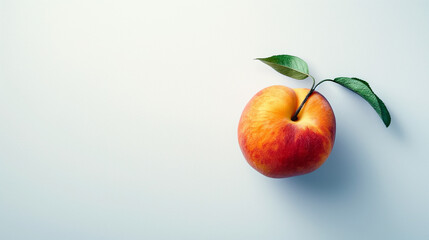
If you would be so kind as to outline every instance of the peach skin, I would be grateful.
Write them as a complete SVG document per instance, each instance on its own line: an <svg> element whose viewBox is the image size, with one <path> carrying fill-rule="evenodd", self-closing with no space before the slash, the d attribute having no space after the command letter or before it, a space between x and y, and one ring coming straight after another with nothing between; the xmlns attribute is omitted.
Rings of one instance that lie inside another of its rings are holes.
<svg viewBox="0 0 429 240"><path fill-rule="evenodd" d="M241 150L249 164L259 172L266 176L274 178L282 178L300 175L312 172L321 166L328 157L334 145L336 126L334 113L328 101L318 92L313 92L299 113L295 122L291 119L300 104L309 93L310 89L293 89L283 86L276 85L263 89L254 96L245 107L240 119L238 129L238 139Z"/></svg>

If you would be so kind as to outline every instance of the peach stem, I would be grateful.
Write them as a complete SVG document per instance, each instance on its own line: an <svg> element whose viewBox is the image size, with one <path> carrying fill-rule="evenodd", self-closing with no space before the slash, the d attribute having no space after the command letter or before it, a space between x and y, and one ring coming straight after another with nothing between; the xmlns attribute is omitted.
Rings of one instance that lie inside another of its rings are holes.
<svg viewBox="0 0 429 240"><path fill-rule="evenodd" d="M297 117L300 111L305 103L308 99L310 95L314 92L315 89L313 87L306 96L305 98L295 113L292 117L291 120L293 121L297 121L298 119Z"/></svg>
<svg viewBox="0 0 429 240"><path fill-rule="evenodd" d="M297 121L298 119L297 117L303 106L310 96L321 83L328 81L334 81L330 79L326 79L321 81L317 84L315 86L315 80L310 74L309 76L313 79L313 83L312 87L307 95L295 113L292 117L291 120L293 121Z"/></svg>

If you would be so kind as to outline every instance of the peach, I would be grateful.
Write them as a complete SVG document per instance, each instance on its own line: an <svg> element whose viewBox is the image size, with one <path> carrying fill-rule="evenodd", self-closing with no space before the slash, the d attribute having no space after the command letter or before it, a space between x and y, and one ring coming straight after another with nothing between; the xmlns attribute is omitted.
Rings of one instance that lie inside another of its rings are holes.
<svg viewBox="0 0 429 240"><path fill-rule="evenodd" d="M335 116L329 103L321 94L315 91L310 96L298 115L296 122L291 119L299 106L310 90L306 89L293 89L283 86L271 86L260 91L251 99L244 109L239 122L238 131L238 139L241 150L249 164L259 172L266 176L274 178L281 178L295 176L312 172L321 166L328 157L334 145L336 128Z"/></svg>

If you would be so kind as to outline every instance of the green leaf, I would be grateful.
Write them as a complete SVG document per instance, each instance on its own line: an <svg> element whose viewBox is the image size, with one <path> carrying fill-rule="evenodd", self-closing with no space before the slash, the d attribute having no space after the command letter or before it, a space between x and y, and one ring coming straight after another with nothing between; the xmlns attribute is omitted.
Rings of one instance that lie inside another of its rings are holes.
<svg viewBox="0 0 429 240"><path fill-rule="evenodd" d="M266 58L258 58L255 60L259 60L268 65L278 72L289 77L299 80L305 79L309 76L309 72L307 63L301 59L297 57L289 55L276 55Z"/></svg>
<svg viewBox="0 0 429 240"><path fill-rule="evenodd" d="M386 126L387 128L391 122L391 118L389 113L385 105L381 99L374 93L367 82L363 80L357 78L337 77L333 81L343 86L356 93L366 100L375 110L381 118Z"/></svg>

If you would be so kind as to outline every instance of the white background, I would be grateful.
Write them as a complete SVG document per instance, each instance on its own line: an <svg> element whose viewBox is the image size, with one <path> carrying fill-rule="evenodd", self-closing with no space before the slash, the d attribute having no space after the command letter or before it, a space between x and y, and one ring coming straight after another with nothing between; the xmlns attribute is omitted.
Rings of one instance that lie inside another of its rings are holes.
<svg viewBox="0 0 429 240"><path fill-rule="evenodd" d="M8 1L0 0L0 239L299 239L429 239L429 214L428 105L427 95L429 70L429 5L427 1L235 1L228 0L210 1ZM327 162L315 172L304 176L280 180L267 178L254 171L245 161L239 149L236 130L241 112L250 98L262 88L278 84L294 87L311 87L311 80L298 81L282 76L253 58L290 53L306 60L313 76L320 80L342 76L354 76L367 80L389 109L392 116L392 125L386 129L376 113L363 99L334 83L325 83L317 89L330 101L336 115L337 135L335 146Z"/></svg>

